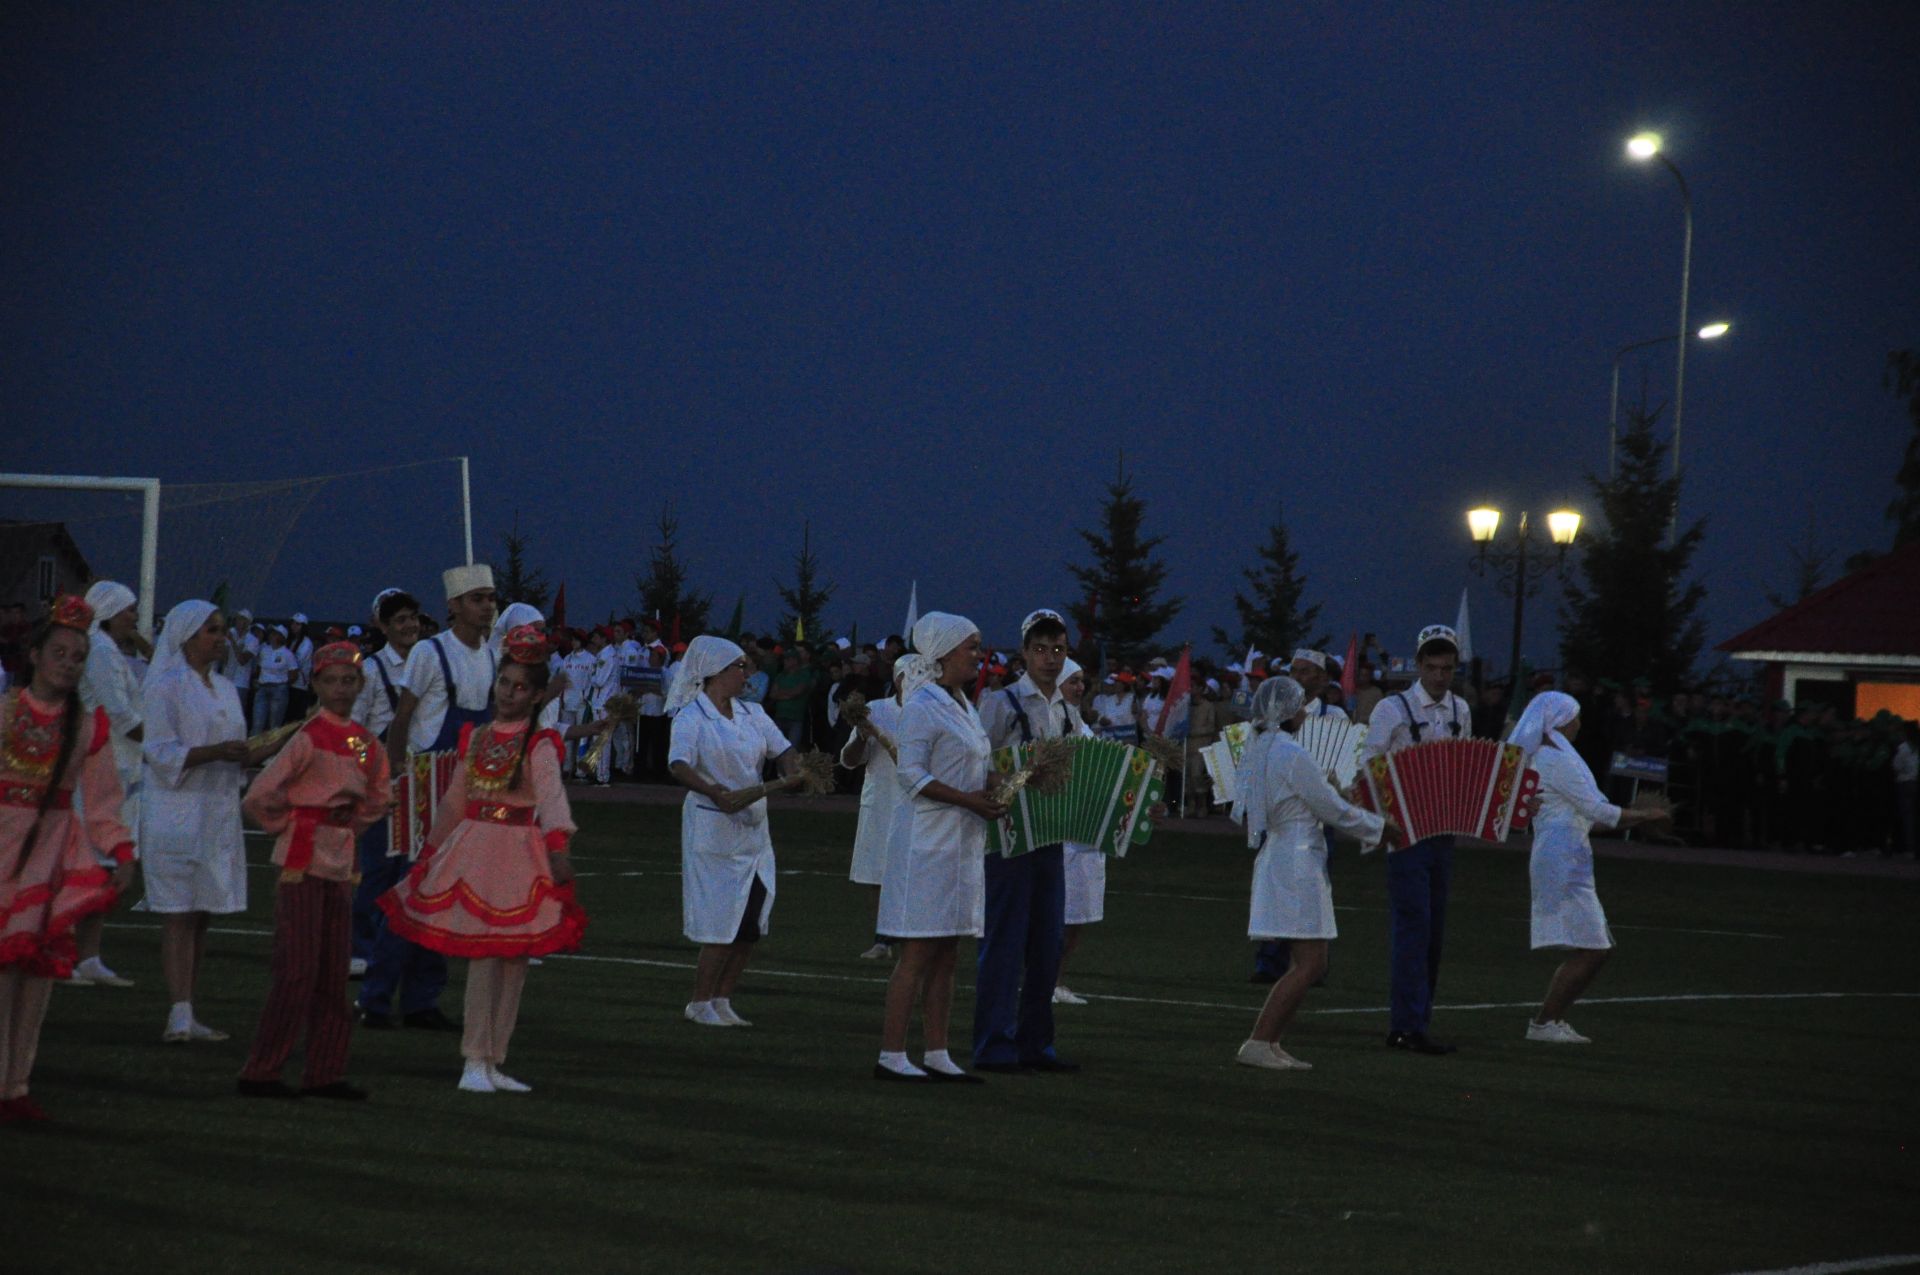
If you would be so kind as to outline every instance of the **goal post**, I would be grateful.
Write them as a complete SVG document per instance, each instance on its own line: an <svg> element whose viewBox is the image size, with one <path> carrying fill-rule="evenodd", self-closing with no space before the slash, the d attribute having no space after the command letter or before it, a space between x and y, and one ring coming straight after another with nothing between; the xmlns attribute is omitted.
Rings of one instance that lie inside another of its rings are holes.
<svg viewBox="0 0 1920 1275"><path fill-rule="evenodd" d="M161 481L156 478L114 477L64 475L0 474L0 487L81 490L142 493L143 500L138 605L139 630L150 638L153 632L155 597L157 585L157 545L160 509Z"/></svg>

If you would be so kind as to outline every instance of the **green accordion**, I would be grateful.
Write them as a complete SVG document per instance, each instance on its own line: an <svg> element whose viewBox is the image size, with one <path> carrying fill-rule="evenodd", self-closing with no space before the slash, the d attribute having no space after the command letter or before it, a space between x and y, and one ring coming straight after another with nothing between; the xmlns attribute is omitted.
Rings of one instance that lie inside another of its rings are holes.
<svg viewBox="0 0 1920 1275"><path fill-rule="evenodd" d="M1115 857L1124 856L1132 845L1145 843L1153 832L1147 811L1162 800L1165 785L1160 766L1142 749L1111 740L1075 736L1070 779L1059 790L1044 795L1024 788L1013 799L1006 817L990 825L987 851L1009 857L1068 842L1090 846ZM996 774L1010 773L1027 767L1029 750L1024 744L996 750L991 761Z"/></svg>

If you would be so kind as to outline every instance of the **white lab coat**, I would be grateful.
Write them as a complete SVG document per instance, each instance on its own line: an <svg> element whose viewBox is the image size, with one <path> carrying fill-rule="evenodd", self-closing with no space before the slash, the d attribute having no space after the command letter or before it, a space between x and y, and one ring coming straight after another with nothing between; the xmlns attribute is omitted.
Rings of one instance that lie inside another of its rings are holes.
<svg viewBox="0 0 1920 1275"><path fill-rule="evenodd" d="M155 913L238 913L246 910L247 890L240 803L246 780L243 766L225 761L186 768L185 757L193 747L246 739L247 729L236 690L224 676L210 672L206 683L188 666L180 665L147 680L143 690L143 794L138 841L149 909Z"/></svg>
<svg viewBox="0 0 1920 1275"><path fill-rule="evenodd" d="M1318 764L1291 736L1275 732L1264 754L1263 780L1267 801L1265 838L1253 867L1248 935L1254 939L1332 939L1337 936L1327 864L1328 851L1323 823L1356 838L1368 849L1379 841L1384 831L1384 817L1349 804L1332 788Z"/></svg>
<svg viewBox="0 0 1920 1275"><path fill-rule="evenodd" d="M682 806L683 930L689 941L702 944L731 944L737 937L757 877L766 890L758 921L760 934L767 934L776 890L774 852L767 823L767 804L764 798L739 813L725 814L706 797L689 790ZM678 712L672 722L669 764L684 762L711 781L731 790L760 784L763 765L792 746L762 709L736 697L729 720L703 692Z"/></svg>
<svg viewBox="0 0 1920 1275"><path fill-rule="evenodd" d="M103 708L109 718L114 766L124 795L119 818L137 840L141 804L143 753L142 743L127 736L141 728L143 707L140 680L128 658L105 632L97 629L90 634L90 649L79 687L80 698L85 709ZM102 863L112 863L109 855Z"/></svg>
<svg viewBox="0 0 1920 1275"><path fill-rule="evenodd" d="M1613 827L1621 817L1621 808L1605 800L1585 762L1571 749L1564 750L1549 742L1534 753L1528 764L1540 775L1540 807L1532 822L1532 847L1529 864L1531 887L1531 948L1605 949L1615 945L1595 888L1593 853L1588 835L1595 824Z"/></svg>
<svg viewBox="0 0 1920 1275"><path fill-rule="evenodd" d="M866 763L850 877L856 884L882 885L894 813L901 800L896 763L885 747L855 731L842 748L842 765L849 765L848 758L857 745L866 744ZM892 696L868 704L874 728L898 747L902 708Z"/></svg>
<svg viewBox="0 0 1920 1275"><path fill-rule="evenodd" d="M927 783L938 781L962 792L977 792L986 785L991 747L977 711L939 686L924 686L909 698L901 713L896 779L900 795L889 837L877 927L882 936L898 939L983 935L985 914L984 857L988 824L974 813L920 795Z"/></svg>

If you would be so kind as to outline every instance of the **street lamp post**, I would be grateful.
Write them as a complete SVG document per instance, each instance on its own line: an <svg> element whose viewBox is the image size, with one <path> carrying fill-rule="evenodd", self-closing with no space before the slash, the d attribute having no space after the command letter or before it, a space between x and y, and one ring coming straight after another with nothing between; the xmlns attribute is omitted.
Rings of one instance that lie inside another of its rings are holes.
<svg viewBox="0 0 1920 1275"><path fill-rule="evenodd" d="M1559 570L1578 532L1582 516L1570 510L1557 510L1546 516L1550 541L1558 550L1552 558L1529 558L1529 548L1533 538L1529 514L1523 510L1518 518L1510 546L1496 546L1496 538L1502 517L1500 510L1485 505L1466 512L1471 539L1480 547L1469 565L1477 576L1493 571L1501 591L1511 593L1514 601L1509 670L1511 704L1519 701L1518 675L1523 632L1525 600L1548 574Z"/></svg>
<svg viewBox="0 0 1920 1275"><path fill-rule="evenodd" d="M1683 338L1688 329L1691 249L1693 234L1693 222L1690 190L1682 173L1664 153L1662 140L1657 133L1641 133L1629 140L1626 146L1629 156L1640 162L1656 158L1674 177L1681 193L1683 214L1683 261L1679 321L1674 337L1678 342L1673 432L1672 469L1676 478L1679 474L1684 392L1684 378L1687 343ZM1678 524L1677 507L1674 512L1676 530Z"/></svg>
<svg viewBox="0 0 1920 1275"><path fill-rule="evenodd" d="M1676 340L1678 334L1669 334L1627 344L1619 348L1613 356L1609 425L1609 478L1614 477L1616 472L1617 423L1621 361L1625 355L1635 350ZM1717 321L1704 326L1693 335L1699 340L1713 340L1725 335L1732 325L1724 321Z"/></svg>

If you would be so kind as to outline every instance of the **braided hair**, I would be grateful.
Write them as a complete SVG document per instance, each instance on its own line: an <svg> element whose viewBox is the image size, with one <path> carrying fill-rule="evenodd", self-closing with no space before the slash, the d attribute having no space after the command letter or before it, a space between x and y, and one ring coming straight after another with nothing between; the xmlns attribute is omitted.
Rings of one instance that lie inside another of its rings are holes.
<svg viewBox="0 0 1920 1275"><path fill-rule="evenodd" d="M521 733L521 742L507 786L509 790L517 787L521 779L530 746L538 724L538 712L537 707L530 712L527 728ZM509 661L510 666L523 669L535 693L535 705L539 703L540 693L545 691L550 681L551 669L546 663L523 663L516 661Z"/></svg>

